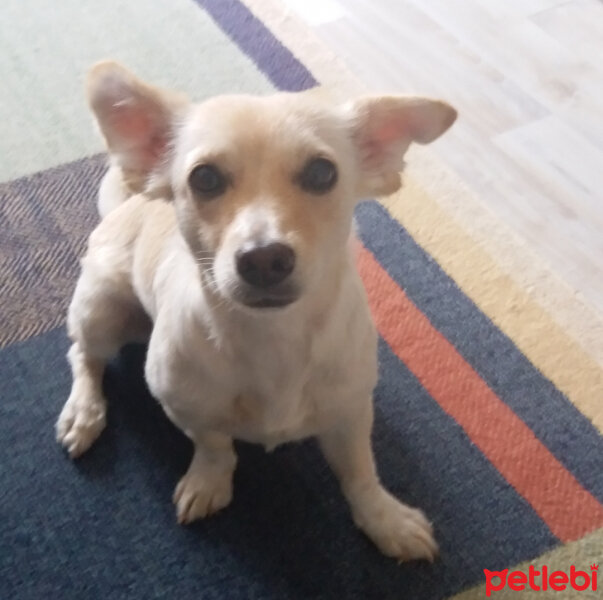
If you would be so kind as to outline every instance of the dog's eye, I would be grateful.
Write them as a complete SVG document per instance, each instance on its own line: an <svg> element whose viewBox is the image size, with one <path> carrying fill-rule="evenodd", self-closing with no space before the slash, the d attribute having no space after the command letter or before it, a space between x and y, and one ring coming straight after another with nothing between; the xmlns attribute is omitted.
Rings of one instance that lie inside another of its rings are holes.
<svg viewBox="0 0 603 600"><path fill-rule="evenodd" d="M213 198L222 194L226 189L228 182L226 178L217 167L207 164L195 167L191 172L188 180L191 188L195 193L209 199Z"/></svg>
<svg viewBox="0 0 603 600"><path fill-rule="evenodd" d="M305 166L299 177L299 182L302 188L307 191L314 194L322 194L331 190L336 184L338 175L336 166L330 160L323 158L316 158L309 161Z"/></svg>

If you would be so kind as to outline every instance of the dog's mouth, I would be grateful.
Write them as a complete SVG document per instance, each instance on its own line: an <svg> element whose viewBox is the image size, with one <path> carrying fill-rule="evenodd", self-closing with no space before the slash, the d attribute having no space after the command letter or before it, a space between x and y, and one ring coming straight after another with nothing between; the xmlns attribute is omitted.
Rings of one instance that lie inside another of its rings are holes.
<svg viewBox="0 0 603 600"><path fill-rule="evenodd" d="M262 297L264 298L252 299L243 302L241 303L250 308L258 309L277 308L283 308L291 304L297 300L297 297Z"/></svg>
<svg viewBox="0 0 603 600"><path fill-rule="evenodd" d="M299 287L292 282L285 285L277 286L267 289L263 289L246 285L238 285L232 296L235 301L247 308L260 310L273 309L282 309L292 304L300 298L300 291Z"/></svg>

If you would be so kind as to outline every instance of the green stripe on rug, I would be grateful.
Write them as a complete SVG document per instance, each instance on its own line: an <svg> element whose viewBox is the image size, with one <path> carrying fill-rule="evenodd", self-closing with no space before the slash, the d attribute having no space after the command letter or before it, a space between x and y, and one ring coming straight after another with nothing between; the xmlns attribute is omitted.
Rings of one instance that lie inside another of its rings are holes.
<svg viewBox="0 0 603 600"><path fill-rule="evenodd" d="M0 182L88 156L102 150L101 138L93 133L91 117L85 103L83 80L86 71L93 62L109 57L121 61L139 75L156 83L180 89L199 99L227 92L261 93L274 90L272 84L196 4L188 0L153 1L131 0L112 3L112 10L108 10L104 2L65 0L58 2L42 2L38 0L3 0L0 21L0 68L4 92L0 100L0 121L4 130L0 140Z"/></svg>

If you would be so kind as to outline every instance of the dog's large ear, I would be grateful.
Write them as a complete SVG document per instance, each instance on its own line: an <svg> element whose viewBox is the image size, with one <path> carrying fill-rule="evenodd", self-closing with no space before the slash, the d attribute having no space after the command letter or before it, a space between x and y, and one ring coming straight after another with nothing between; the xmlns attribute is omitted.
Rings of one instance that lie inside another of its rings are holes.
<svg viewBox="0 0 603 600"><path fill-rule="evenodd" d="M455 121L457 114L456 110L445 102L422 97L402 96L383 96L362 98L346 106L347 117L351 120L352 139L357 152L359 176L359 196L381 195L393 193L401 187L400 173L404 165L403 156L412 142L423 144L432 142L445 132Z"/></svg>
<svg viewBox="0 0 603 600"><path fill-rule="evenodd" d="M106 142L111 155L125 171L136 177L147 178L164 159L174 133L175 120L188 104L186 97L147 84L140 80L124 67L112 61L105 61L95 64L88 73L87 82L87 90L88 100Z"/></svg>

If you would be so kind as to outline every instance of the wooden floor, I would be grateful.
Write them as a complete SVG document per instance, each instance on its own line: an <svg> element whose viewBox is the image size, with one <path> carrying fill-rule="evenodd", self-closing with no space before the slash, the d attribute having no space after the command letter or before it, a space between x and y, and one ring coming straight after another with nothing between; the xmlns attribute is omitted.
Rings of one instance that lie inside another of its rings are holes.
<svg viewBox="0 0 603 600"><path fill-rule="evenodd" d="M444 98L457 107L461 116L454 128L433 146L440 157L455 170L483 201L531 244L573 288L578 290L603 313L603 0L282 0L295 10L368 86L376 90L424 93Z"/></svg>

